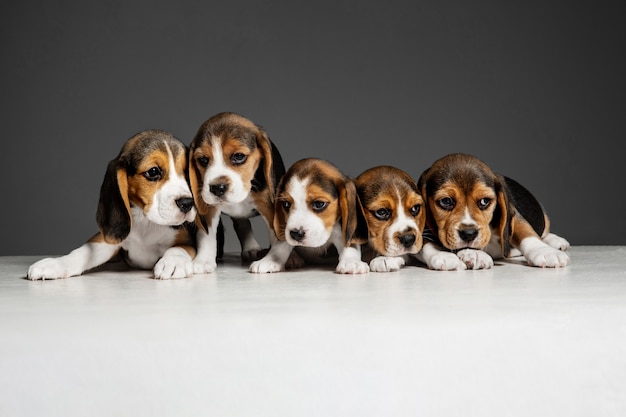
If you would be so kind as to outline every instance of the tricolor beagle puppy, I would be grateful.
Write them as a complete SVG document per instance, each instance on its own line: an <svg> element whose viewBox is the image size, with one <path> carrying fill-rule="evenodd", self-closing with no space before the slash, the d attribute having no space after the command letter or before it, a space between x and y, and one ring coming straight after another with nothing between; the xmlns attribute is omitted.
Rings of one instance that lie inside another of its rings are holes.
<svg viewBox="0 0 626 417"><path fill-rule="evenodd" d="M250 218L260 214L268 226L270 233L270 244L276 240L271 228L274 212L274 195L275 185L286 170L280 154L263 128L239 114L225 112L214 115L201 125L190 146L190 182L199 216L199 224L197 238L198 253L194 261L194 273L212 273L216 267L216 257L218 253L218 228L221 213L225 213L232 218L234 228L242 247L241 257L246 261L257 259L262 249L253 235Z"/></svg>
<svg viewBox="0 0 626 417"><path fill-rule="evenodd" d="M379 166L367 170L358 176L355 181L360 204L366 222L365 226L368 232L366 236L367 244L362 248L364 255L369 252L368 258L372 258L369 263L370 270L380 272L398 271L407 261L410 254L417 254L422 246L422 234L425 222L424 202L418 190L416 181L407 173L397 168L389 166Z"/></svg>
<svg viewBox="0 0 626 417"><path fill-rule="evenodd" d="M541 267L563 267L569 263L569 257L564 251L570 247L565 239L549 232L549 220L541 205L530 192L514 180L495 173L483 162L474 156L465 154L450 154L439 159L421 175L418 184L427 207L425 242L419 257L429 268L440 270L492 268L494 259L522 254L530 265Z"/></svg>
<svg viewBox="0 0 626 417"><path fill-rule="evenodd" d="M64 256L43 259L30 266L27 277L33 280L63 278L79 275L108 261L119 252L131 267L146 269L154 268L154 277L162 279L188 277L193 273L192 262L195 251L193 244L193 235L190 231L196 216L192 194L186 179L187 151L185 145L168 132L157 130L146 130L135 135L127 141L116 158L109 162L101 188L96 218L100 231L83 245Z"/></svg>
<svg viewBox="0 0 626 417"><path fill-rule="evenodd" d="M334 246L338 255L338 262L335 272L351 274L364 273L370 271L367 263L361 261L360 245L351 243L358 224L357 196L354 182L329 162L314 158L307 158L294 163L280 181L277 188L275 205L274 230L279 241L275 243L265 257L251 264L250 271L254 273L269 273L284 270L294 247L300 257L295 259L323 259L329 249ZM287 268L300 265L287 265ZM295 264L299 262L290 260Z"/></svg>

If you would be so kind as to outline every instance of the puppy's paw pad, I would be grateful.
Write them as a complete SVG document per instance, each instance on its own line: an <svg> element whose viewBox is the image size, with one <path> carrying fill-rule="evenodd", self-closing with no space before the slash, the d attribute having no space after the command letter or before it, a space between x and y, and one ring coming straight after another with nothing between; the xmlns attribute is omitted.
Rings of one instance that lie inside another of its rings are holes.
<svg viewBox="0 0 626 417"><path fill-rule="evenodd" d="M73 275L65 264L57 258L45 258L35 263L29 267L27 277L32 280L59 279L66 278Z"/></svg>
<svg viewBox="0 0 626 417"><path fill-rule="evenodd" d="M217 269L217 264L215 260L209 260L197 259L193 261L193 274L203 274L212 273Z"/></svg>
<svg viewBox="0 0 626 417"><path fill-rule="evenodd" d="M530 265L545 268L555 268L564 267L569 264L570 260L569 256L563 251L550 247L543 247L541 248L534 249L526 254L526 258Z"/></svg>
<svg viewBox="0 0 626 417"><path fill-rule="evenodd" d="M394 257L380 256L371 260L369 266L371 271L376 272L388 272L397 271L401 269L401 267L405 265L405 260L401 257Z"/></svg>
<svg viewBox="0 0 626 417"><path fill-rule="evenodd" d="M441 252L431 257L428 263L429 268L435 270L445 271L454 270L463 270L468 269L466 265L456 254L449 252Z"/></svg>
<svg viewBox="0 0 626 417"><path fill-rule="evenodd" d="M344 260L340 261L336 268L336 273L347 274L361 274L368 273L370 269L368 264L364 262L357 260Z"/></svg>
<svg viewBox="0 0 626 417"><path fill-rule="evenodd" d="M466 265L467 269L488 269L493 267L493 260L491 256L485 252L480 250L469 249L465 249L458 252L457 253L458 258Z"/></svg>
<svg viewBox="0 0 626 417"><path fill-rule="evenodd" d="M553 248L558 249L562 251L567 251L570 247L570 243L565 239L555 234L550 233L546 237L542 239L543 241L544 242Z"/></svg>
<svg viewBox="0 0 626 417"><path fill-rule="evenodd" d="M165 256L157 262L154 268L154 279L175 279L188 277L194 274L194 264L190 261L189 257L183 256Z"/></svg>
<svg viewBox="0 0 626 417"><path fill-rule="evenodd" d="M263 258L263 259L256 261L252 262L249 268L249 272L258 274L263 273L268 273L279 272L284 269L280 263L270 259Z"/></svg>

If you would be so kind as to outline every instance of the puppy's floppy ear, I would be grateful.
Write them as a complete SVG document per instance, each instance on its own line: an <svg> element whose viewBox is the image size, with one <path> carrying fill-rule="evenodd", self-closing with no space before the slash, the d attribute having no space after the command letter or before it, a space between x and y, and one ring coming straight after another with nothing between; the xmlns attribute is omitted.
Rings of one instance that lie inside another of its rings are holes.
<svg viewBox="0 0 626 417"><path fill-rule="evenodd" d="M96 217L98 226L103 236L106 243L115 244L122 242L130 234L131 222L130 205L128 195L128 182L126 168L119 158L117 158L109 162L101 188Z"/></svg>
<svg viewBox="0 0 626 417"><path fill-rule="evenodd" d="M346 178L339 186L339 203L341 215L341 221L344 244L348 245L352 243L358 226L358 212L360 212L358 207L356 187L353 180Z"/></svg>
<svg viewBox="0 0 626 417"><path fill-rule="evenodd" d="M495 181L495 185L497 200L497 204L492 221L492 226L498 231L499 235L502 253L505 258L509 257L511 250L512 219L515 214L515 210L511 202L507 185L504 179L501 175L496 175Z"/></svg>
<svg viewBox="0 0 626 417"><path fill-rule="evenodd" d="M427 185L429 180L430 174L430 169L428 169L423 172L418 181L417 186L420 193L424 201L424 205L425 215L424 224L422 230L426 227L435 235L437 235L438 231L437 223L435 222L430 205L429 196L427 190L428 189Z"/></svg>
<svg viewBox="0 0 626 417"><path fill-rule="evenodd" d="M203 179L195 160L194 155L194 149L193 147L188 151L189 159L188 170L189 182L197 212L199 215L204 216L208 214L209 208L202 198L201 196ZM206 231L206 227L200 222L195 222Z"/></svg>
<svg viewBox="0 0 626 417"><path fill-rule="evenodd" d="M258 145L263 157L255 178L260 184L265 184L268 188L270 199L273 203L274 200L276 183L285 172L285 168L281 157L277 149L271 141L266 131L260 126L256 125L258 131L256 135ZM261 173L263 177L259 177Z"/></svg>
<svg viewBox="0 0 626 417"><path fill-rule="evenodd" d="M356 228L353 235L351 242L361 244L367 243L369 239L369 230L364 212L364 208L362 204L359 196L357 191L356 198Z"/></svg>
<svg viewBox="0 0 626 417"><path fill-rule="evenodd" d="M282 202L275 198L274 204L273 223L272 221L273 230L278 240L285 241L285 234L286 220L284 210L282 206ZM277 189L277 194L283 187L284 176L279 182Z"/></svg>

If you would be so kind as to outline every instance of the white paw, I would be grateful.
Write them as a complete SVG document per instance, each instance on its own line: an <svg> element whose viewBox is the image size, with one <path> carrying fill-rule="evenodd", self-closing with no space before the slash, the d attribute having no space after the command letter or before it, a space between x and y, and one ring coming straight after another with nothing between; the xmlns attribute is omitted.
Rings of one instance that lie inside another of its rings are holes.
<svg viewBox="0 0 626 417"><path fill-rule="evenodd" d="M251 263L249 268L249 272L254 273L270 273L283 271L284 267L281 263L274 260L267 256L262 259Z"/></svg>
<svg viewBox="0 0 626 417"><path fill-rule="evenodd" d="M565 239L555 234L549 233L546 237L542 239L545 243L554 248L559 250L564 251L568 250L570 246L570 243Z"/></svg>
<svg viewBox="0 0 626 417"><path fill-rule="evenodd" d="M401 269L401 267L405 265L405 261L403 257L398 257L378 256L370 261L369 267L371 271L376 272L388 272L397 271Z"/></svg>
<svg viewBox="0 0 626 417"><path fill-rule="evenodd" d="M430 257L427 264L430 269L437 270L445 271L452 270L463 270L467 269L466 264L455 254L451 252L446 252L442 251Z"/></svg>
<svg viewBox="0 0 626 417"><path fill-rule="evenodd" d="M481 250L469 249L464 249L457 252L458 258L466 265L467 269L488 269L493 267L493 260L491 256L485 252Z"/></svg>
<svg viewBox="0 0 626 417"><path fill-rule="evenodd" d="M205 259L197 257L193 260L193 274L202 274L213 273L217 267L217 263L215 259Z"/></svg>
<svg viewBox="0 0 626 417"><path fill-rule="evenodd" d="M29 267L28 274L28 278L32 280L59 279L65 278L76 275L80 275L80 272L72 272L69 266L64 263L63 261L58 258L45 258L35 263Z"/></svg>
<svg viewBox="0 0 626 417"><path fill-rule="evenodd" d="M568 255L561 250L546 246L531 249L524 254L530 265L544 268L554 268L567 266L570 260Z"/></svg>
<svg viewBox="0 0 626 417"><path fill-rule="evenodd" d="M165 255L157 262L154 268L154 279L173 279L189 277L194 274L194 265L188 255Z"/></svg>
<svg viewBox="0 0 626 417"><path fill-rule="evenodd" d="M341 260L338 264L336 268L336 273L349 274L361 274L369 272L369 266L367 263L357 260L348 259L346 260Z"/></svg>

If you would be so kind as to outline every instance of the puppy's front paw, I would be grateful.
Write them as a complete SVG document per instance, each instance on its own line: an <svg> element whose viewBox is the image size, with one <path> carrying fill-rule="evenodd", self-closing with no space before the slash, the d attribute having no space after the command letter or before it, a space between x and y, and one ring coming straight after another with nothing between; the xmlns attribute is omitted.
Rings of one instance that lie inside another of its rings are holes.
<svg viewBox="0 0 626 417"><path fill-rule="evenodd" d="M529 264L533 266L545 268L553 268L564 267L569 264L569 256L564 252L558 249L546 246L532 249L524 254Z"/></svg>
<svg viewBox="0 0 626 417"><path fill-rule="evenodd" d="M545 243L554 248L559 250L564 251L568 250L571 244L565 239L553 233L549 233L546 237L541 240Z"/></svg>
<svg viewBox="0 0 626 417"><path fill-rule="evenodd" d="M157 262L154 268L154 279L173 279L189 277L194 274L194 265L189 256L187 255L168 255L166 254Z"/></svg>
<svg viewBox="0 0 626 417"><path fill-rule="evenodd" d="M45 258L35 263L29 267L27 276L30 280L61 279L80 274L80 272L72 272L70 266L58 258Z"/></svg>
<svg viewBox="0 0 626 417"><path fill-rule="evenodd" d="M270 273L283 271L284 267L281 263L274 260L270 257L266 257L262 259L251 263L249 268L249 272L254 273Z"/></svg>
<svg viewBox="0 0 626 417"><path fill-rule="evenodd" d="M208 259L197 257L193 261L193 274L203 274L212 273L216 270L217 264L215 259Z"/></svg>
<svg viewBox="0 0 626 417"><path fill-rule="evenodd" d="M338 264L336 268L336 273L347 274L361 274L369 272L369 265L366 263L359 260L353 259L348 259L344 260L341 260Z"/></svg>
<svg viewBox="0 0 626 417"><path fill-rule="evenodd" d="M493 260L491 256L485 252L481 250L469 249L464 249L457 252L458 258L464 263L468 269L488 269L493 267Z"/></svg>
<svg viewBox="0 0 626 417"><path fill-rule="evenodd" d="M443 251L434 255L428 259L427 264L430 269L443 271L456 270L463 270L467 269L466 264L455 254L451 252L443 252Z"/></svg>
<svg viewBox="0 0 626 417"><path fill-rule="evenodd" d="M405 261L403 257L398 257L378 256L370 261L369 267L371 271L376 272L388 272L397 271L401 269L401 267L405 265Z"/></svg>

